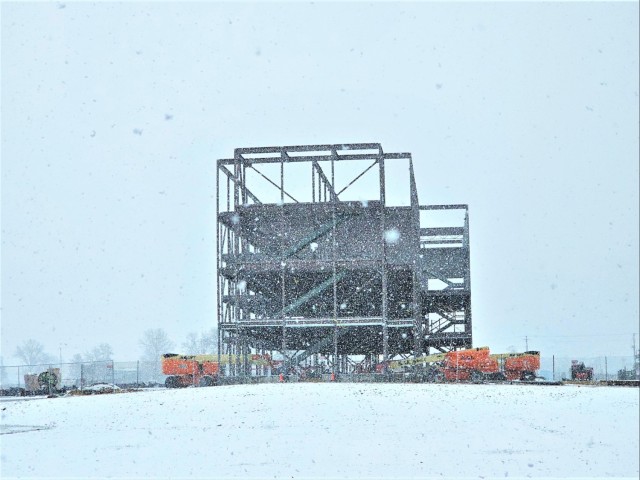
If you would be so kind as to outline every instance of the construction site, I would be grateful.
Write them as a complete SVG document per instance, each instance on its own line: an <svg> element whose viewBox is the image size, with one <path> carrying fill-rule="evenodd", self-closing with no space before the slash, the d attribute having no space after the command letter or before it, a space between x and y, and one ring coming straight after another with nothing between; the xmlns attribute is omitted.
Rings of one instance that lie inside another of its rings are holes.
<svg viewBox="0 0 640 480"><path fill-rule="evenodd" d="M219 353L236 357L226 373L231 376L251 374L250 355L281 356L285 373L300 367L321 367L334 373L370 370L393 359L472 347L472 325L468 206L464 204L436 205L421 204L410 153L386 153L380 144L370 143L235 149L233 158L217 160L217 282Z"/></svg>
<svg viewBox="0 0 640 480"><path fill-rule="evenodd" d="M164 385L168 388L309 380L357 382L479 382L592 383L637 386L640 376L640 360L633 335L633 357L578 359L557 358L552 354L541 360L540 351L497 353L484 346L474 348L472 327L469 210L467 204L421 204L411 153L385 153L379 143L236 148L232 158L217 160L217 168L217 353L165 354L151 365L126 362L116 368L114 361L72 364L16 366L12 374L1 376L0 395L54 394L70 390L94 392L94 387L128 388Z"/></svg>
<svg viewBox="0 0 640 480"><path fill-rule="evenodd" d="M421 204L411 153L386 153L378 143L236 148L233 158L217 160L217 355L164 354L161 364L167 387L208 386L252 379L263 381L313 379L352 381L417 381L425 382L462 381L545 381L538 373L541 365L540 351L494 353L487 347L473 347L471 296L469 209L467 204ZM593 369L574 359L569 381L593 381ZM555 383L555 362L552 358L551 378Z"/></svg>

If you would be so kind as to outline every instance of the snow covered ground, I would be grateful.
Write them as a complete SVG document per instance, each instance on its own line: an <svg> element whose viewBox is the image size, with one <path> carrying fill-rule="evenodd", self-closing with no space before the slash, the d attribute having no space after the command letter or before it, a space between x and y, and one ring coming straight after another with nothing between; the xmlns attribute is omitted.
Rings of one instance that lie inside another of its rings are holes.
<svg viewBox="0 0 640 480"><path fill-rule="evenodd" d="M293 383L196 388L48 399L9 399L2 400L1 477L74 478L114 477L161 478L258 478L471 477L639 477L639 389L622 387L502 385Z"/></svg>

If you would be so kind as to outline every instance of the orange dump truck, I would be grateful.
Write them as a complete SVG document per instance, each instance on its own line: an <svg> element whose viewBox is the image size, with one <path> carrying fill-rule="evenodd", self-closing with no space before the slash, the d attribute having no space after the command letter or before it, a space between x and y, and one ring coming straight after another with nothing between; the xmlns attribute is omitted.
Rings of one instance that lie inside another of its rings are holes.
<svg viewBox="0 0 640 480"><path fill-rule="evenodd" d="M182 355L169 353L162 356L162 368L163 374L168 375L165 381L166 388L175 388L186 387L191 385L200 386L211 386L217 383L219 371L219 365L216 355Z"/></svg>

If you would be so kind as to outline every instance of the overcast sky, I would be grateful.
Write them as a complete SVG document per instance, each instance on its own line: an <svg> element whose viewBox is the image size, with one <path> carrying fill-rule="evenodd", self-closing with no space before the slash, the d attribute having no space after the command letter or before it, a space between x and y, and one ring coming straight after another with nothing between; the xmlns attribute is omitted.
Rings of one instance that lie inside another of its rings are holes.
<svg viewBox="0 0 640 480"><path fill-rule="evenodd" d="M189 331L203 331L215 325L215 159L232 156L234 147L378 141L387 152L412 152L421 204L469 203L470 212L474 346L489 345L495 352L528 346L548 355L631 355L632 333L638 332L638 180L639 176L638 3L321 3L317 4L275 3L2 3L2 106L2 353L5 365L15 363L15 346L29 338L40 340L51 354L67 359L104 341L111 344L119 361L139 358L138 340L145 329L162 327L178 345Z"/></svg>

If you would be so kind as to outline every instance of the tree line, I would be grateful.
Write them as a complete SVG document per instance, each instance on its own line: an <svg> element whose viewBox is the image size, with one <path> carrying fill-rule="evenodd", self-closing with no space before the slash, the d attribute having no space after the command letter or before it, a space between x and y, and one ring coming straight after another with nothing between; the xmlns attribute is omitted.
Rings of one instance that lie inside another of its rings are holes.
<svg viewBox="0 0 640 480"><path fill-rule="evenodd" d="M162 354L169 353L198 354L212 354L217 353L217 330L213 328L205 332L198 333L194 332L188 333L177 352L175 343L162 328L145 330L138 342L141 351L140 360L149 361L158 361ZM46 351L45 345L35 339L28 339L16 347L14 355L23 365L57 364L60 359ZM113 361L113 347L108 343L101 343L86 351L75 353L66 363L80 363L106 361ZM132 359L121 359L124 361Z"/></svg>

